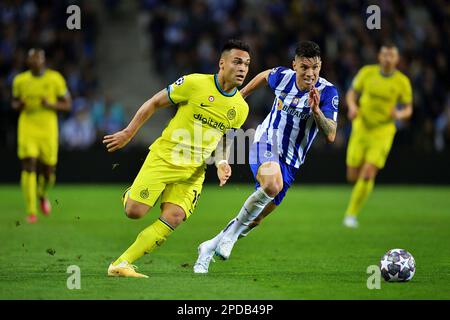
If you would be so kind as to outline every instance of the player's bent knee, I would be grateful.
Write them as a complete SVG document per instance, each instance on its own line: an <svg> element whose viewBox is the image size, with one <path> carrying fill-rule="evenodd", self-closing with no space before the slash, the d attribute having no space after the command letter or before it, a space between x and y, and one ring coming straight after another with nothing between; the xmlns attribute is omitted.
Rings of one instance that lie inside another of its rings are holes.
<svg viewBox="0 0 450 320"><path fill-rule="evenodd" d="M262 185L263 190L265 191L267 195L271 197L275 197L283 188L283 184L282 182L274 181L270 181L265 183Z"/></svg>
<svg viewBox="0 0 450 320"><path fill-rule="evenodd" d="M376 176L376 174L372 173L368 173L364 175L363 174L362 179L365 181L374 180Z"/></svg>
<svg viewBox="0 0 450 320"><path fill-rule="evenodd" d="M347 172L346 177L348 182L353 184L354 182L355 184L358 179L360 169L358 168L351 167L347 167Z"/></svg>
<svg viewBox="0 0 450 320"><path fill-rule="evenodd" d="M134 203L130 203L130 201L128 201L126 206L125 208L125 212L128 218L133 219L139 219L143 217L148 212L149 208L148 206L142 205L138 205Z"/></svg>
<svg viewBox="0 0 450 320"><path fill-rule="evenodd" d="M139 219L143 217L146 214L141 211L127 208L126 207L125 212L128 218L133 219Z"/></svg>
<svg viewBox="0 0 450 320"><path fill-rule="evenodd" d="M347 180L348 182L353 184L354 183L357 181L358 176L353 174L347 174Z"/></svg>
<svg viewBox="0 0 450 320"><path fill-rule="evenodd" d="M184 219L184 215L182 216L173 216L166 219L165 220L168 224L174 228L175 228L182 223Z"/></svg>
<svg viewBox="0 0 450 320"><path fill-rule="evenodd" d="M29 172L35 172L37 169L37 160L33 158L26 158L21 161L22 165L22 170Z"/></svg>
<svg viewBox="0 0 450 320"><path fill-rule="evenodd" d="M166 207L168 206L164 207L162 212L161 214L161 218L171 226L175 228L182 223L185 219L186 215L184 211L181 207L175 206Z"/></svg>
<svg viewBox="0 0 450 320"><path fill-rule="evenodd" d="M174 228L175 228L183 222L185 218L185 216L184 212L179 213L181 212L173 213L173 212L170 214L163 214L162 213L161 218Z"/></svg>
<svg viewBox="0 0 450 320"><path fill-rule="evenodd" d="M378 168L374 165L370 164L366 164L363 168L360 176L363 180L367 180L366 181L375 179L376 176L378 172Z"/></svg>

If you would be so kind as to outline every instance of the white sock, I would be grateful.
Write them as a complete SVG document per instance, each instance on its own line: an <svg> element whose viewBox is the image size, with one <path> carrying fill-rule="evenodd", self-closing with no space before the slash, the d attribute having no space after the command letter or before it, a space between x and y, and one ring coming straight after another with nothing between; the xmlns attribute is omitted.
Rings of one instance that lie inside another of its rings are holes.
<svg viewBox="0 0 450 320"><path fill-rule="evenodd" d="M241 237L246 237L248 234L249 233L257 226L259 225L255 225L252 229L248 224L245 229L241 231L238 237L238 239L243 238Z"/></svg>
<svg viewBox="0 0 450 320"><path fill-rule="evenodd" d="M224 236L233 240L236 241L241 232L247 229L248 225L252 222L273 199L273 197L269 197L260 186L253 194L248 197L236 218L234 223L228 226L228 229L224 229Z"/></svg>
<svg viewBox="0 0 450 320"><path fill-rule="evenodd" d="M222 238L224 234L224 233L231 225L235 223L236 218L233 218L222 231L213 238L208 241L210 241L209 244L208 244L211 249L215 249Z"/></svg>

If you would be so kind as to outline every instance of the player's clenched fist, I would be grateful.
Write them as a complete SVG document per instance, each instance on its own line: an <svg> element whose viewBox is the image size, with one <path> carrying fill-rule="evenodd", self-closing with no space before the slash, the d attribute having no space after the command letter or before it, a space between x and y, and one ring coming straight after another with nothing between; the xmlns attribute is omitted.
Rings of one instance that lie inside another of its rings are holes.
<svg viewBox="0 0 450 320"><path fill-rule="evenodd" d="M217 170L217 174L220 181L220 186L223 186L227 181L230 177L232 172L231 167L228 163L222 163L218 166Z"/></svg>
<svg viewBox="0 0 450 320"><path fill-rule="evenodd" d="M131 139L131 135L124 130L122 130L110 135L106 135L103 139L103 144L105 144L108 151L109 152L113 152L126 146Z"/></svg>

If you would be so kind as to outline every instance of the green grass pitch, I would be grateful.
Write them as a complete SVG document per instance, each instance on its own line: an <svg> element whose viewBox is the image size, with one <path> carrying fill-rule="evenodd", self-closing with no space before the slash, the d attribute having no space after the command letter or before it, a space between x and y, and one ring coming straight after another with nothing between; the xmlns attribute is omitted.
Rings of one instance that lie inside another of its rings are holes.
<svg viewBox="0 0 450 320"><path fill-rule="evenodd" d="M140 271L150 275L149 279L110 278L106 276L107 266L132 243L139 232L157 218L160 212L156 209L140 220L131 220L125 217L120 200L125 185L59 185L52 192L53 214L48 218L39 215L39 224L33 225L24 224L22 195L18 185L0 185L0 299L259 299L450 299L450 187L402 186L377 186L360 218L360 229L346 230L341 223L351 188L347 186L296 185L289 191L281 207L246 238L239 240L230 260L212 263L208 275L194 275L191 267L196 260L198 244L219 232L235 214L252 189L251 184L239 185L229 184L222 188L210 184L204 187L197 209L188 221L181 225L161 248L135 262ZM369 276L366 272L368 266L378 263L381 256L390 248L405 248L416 258L417 271L413 280L407 283L387 283L381 280L381 289L369 290L366 285ZM78 265L81 271L81 290L68 290L66 284L69 265Z"/></svg>

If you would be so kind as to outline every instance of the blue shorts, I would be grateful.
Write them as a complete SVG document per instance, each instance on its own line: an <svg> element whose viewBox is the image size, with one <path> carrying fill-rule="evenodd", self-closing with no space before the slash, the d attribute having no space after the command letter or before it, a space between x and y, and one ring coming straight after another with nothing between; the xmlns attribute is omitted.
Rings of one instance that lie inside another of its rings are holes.
<svg viewBox="0 0 450 320"><path fill-rule="evenodd" d="M294 181L298 168L287 164L284 161L280 160L277 150L273 148L270 144L256 142L258 143L253 143L250 147L249 158L250 166L254 176L256 182L255 189L259 188L260 185L256 178L258 171L259 167L264 163L269 161L276 162L280 165L283 181L283 188L273 200L274 204L278 206L282 201L286 194L288 190Z"/></svg>

